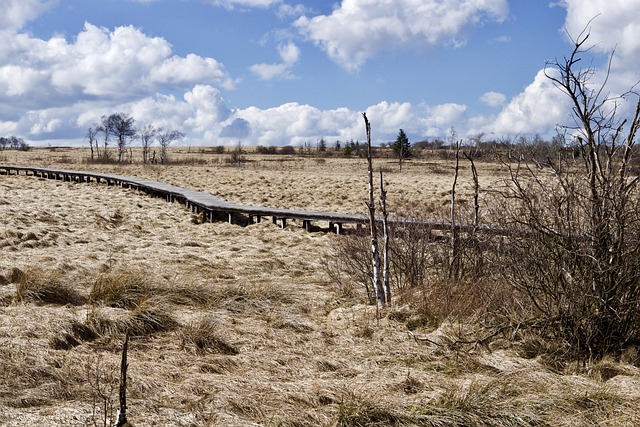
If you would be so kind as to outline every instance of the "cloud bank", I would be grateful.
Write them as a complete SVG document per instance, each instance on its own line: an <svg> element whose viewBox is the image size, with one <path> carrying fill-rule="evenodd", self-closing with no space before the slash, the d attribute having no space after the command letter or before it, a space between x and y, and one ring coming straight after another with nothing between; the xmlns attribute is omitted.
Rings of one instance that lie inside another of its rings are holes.
<svg viewBox="0 0 640 427"><path fill-rule="evenodd" d="M33 144L81 144L87 129L99 120L102 115L120 111L132 114L140 126L147 124L184 131L187 136L184 142L197 145L280 145L314 143L321 138L331 142L365 138L361 112L345 108L321 109L297 101L265 108L229 106L222 93L242 84L218 60L193 54L177 55L168 41L161 37L152 37L132 25L105 29L88 22L74 38L55 36L45 41L22 31L24 25L57 5L55 1L33 0L0 0L4 13L0 18L0 135L16 134ZM507 0L399 0L394 2L370 0L343 0L330 14L296 18L290 30L299 32L345 70L356 72L366 66L367 61L389 49L421 44L457 46L464 44L477 26L499 23L507 19L509 12ZM519 133L543 133L568 120L567 99L539 70L522 92L510 100L498 91L487 91L478 101L492 107L496 113L487 116L471 115L469 106L452 101L438 105L416 104L388 99L363 108L374 125L374 142L392 141L402 127L414 142L422 137L447 135L452 125L461 137L481 132L497 137ZM595 0L587 3L577 0L563 0L559 5L567 10L565 26L571 34L578 34L596 16L589 26L595 52L604 58L617 45L610 87L613 92L625 90L635 83L640 62L640 30L627 0ZM290 40L278 46L279 63L253 65L250 70L259 80L295 79L294 69L303 59L299 45ZM288 5L280 0L211 0L211 5L229 9L258 7L309 13L308 9Z"/></svg>

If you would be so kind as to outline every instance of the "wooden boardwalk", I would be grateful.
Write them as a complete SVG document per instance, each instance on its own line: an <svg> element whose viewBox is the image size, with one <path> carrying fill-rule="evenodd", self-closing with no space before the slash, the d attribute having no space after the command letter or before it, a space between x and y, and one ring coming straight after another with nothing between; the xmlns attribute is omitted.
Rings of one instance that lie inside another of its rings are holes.
<svg viewBox="0 0 640 427"><path fill-rule="evenodd" d="M292 220L299 222L307 231L318 230L325 230L341 233L345 225L349 224L359 227L369 222L368 217L364 215L346 214L304 210L294 210L235 204L216 197L206 192L190 190L160 182L122 175L35 167L0 165L0 175L10 175L24 173L25 175L71 182L86 183L96 182L138 190L156 197L162 197L168 202L178 202L184 205L193 213L201 216L202 220L210 222L225 221L233 224L246 225L261 221L264 217L270 217L273 223L278 224L283 228ZM451 223L445 221L417 220L398 218L389 218L390 223L400 223L415 222L434 230L447 231L451 230ZM504 230L482 224L476 231L487 232L493 234L506 234ZM460 223L453 225L458 231L469 232L473 226ZM326 229L313 224L319 222L328 224Z"/></svg>

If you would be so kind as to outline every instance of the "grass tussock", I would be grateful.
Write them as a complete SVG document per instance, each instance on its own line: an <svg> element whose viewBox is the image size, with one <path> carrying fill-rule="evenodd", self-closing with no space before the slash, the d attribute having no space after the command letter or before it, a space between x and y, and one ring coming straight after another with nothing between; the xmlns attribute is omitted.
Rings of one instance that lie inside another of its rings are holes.
<svg viewBox="0 0 640 427"><path fill-rule="evenodd" d="M93 309L87 317L87 326L101 337L114 338L120 337L126 333L133 337L145 337L158 333L170 331L175 329L180 325L171 312L171 308L165 303L156 299L149 299L131 311L112 307L98 307Z"/></svg>
<svg viewBox="0 0 640 427"><path fill-rule="evenodd" d="M354 427L361 426L365 427L384 426L399 426L412 425L410 418L405 415L401 412L382 403L375 401L375 399L363 394L347 391L342 396L337 408L337 412L331 425L342 427Z"/></svg>
<svg viewBox="0 0 640 427"><path fill-rule="evenodd" d="M77 320L74 319L62 324L53 325L54 333L49 339L49 347L55 350L67 350L80 345L84 342L89 342L98 338L97 332L88 325Z"/></svg>
<svg viewBox="0 0 640 427"><path fill-rule="evenodd" d="M154 293L155 286L149 281L149 277L140 271L119 271L114 273L102 274L95 281L89 295L89 302L93 304L100 304L115 308L131 309L136 307L146 300L152 297Z"/></svg>
<svg viewBox="0 0 640 427"><path fill-rule="evenodd" d="M123 270L102 274L95 281L89 295L89 301L93 304L100 304L111 307L117 308L132 309L139 306L151 298L161 299L166 303L189 306L207 306L214 297L210 287L196 284L165 283L143 271Z"/></svg>
<svg viewBox="0 0 640 427"><path fill-rule="evenodd" d="M87 298L66 281L63 274L57 271L48 271L37 269L32 269L17 275L19 281L16 283L16 297L18 301L25 302L32 302L38 304L70 305L75 306L82 306L87 302Z"/></svg>
<svg viewBox="0 0 640 427"><path fill-rule="evenodd" d="M197 321L182 327L179 333L183 349L200 354L213 353L227 355L237 355L240 351L225 339L221 330L221 324L210 317L204 317Z"/></svg>
<svg viewBox="0 0 640 427"><path fill-rule="evenodd" d="M238 313L246 311L268 312L276 306L293 304L295 301L295 297L281 288L271 284L267 284L241 285L233 284L214 288L212 292L210 303L212 307L216 307L225 309L233 313Z"/></svg>

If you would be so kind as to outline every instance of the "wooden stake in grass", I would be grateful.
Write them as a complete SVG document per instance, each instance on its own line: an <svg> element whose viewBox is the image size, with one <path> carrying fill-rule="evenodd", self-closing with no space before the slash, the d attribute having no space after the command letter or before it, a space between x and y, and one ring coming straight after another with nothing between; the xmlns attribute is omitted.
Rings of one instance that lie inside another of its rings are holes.
<svg viewBox="0 0 640 427"><path fill-rule="evenodd" d="M373 188L373 168L372 161L371 138L371 128L365 112L363 116L365 122L367 137L367 143L368 173L369 181L368 185L369 193L369 200L367 204L369 212L371 239L371 244L373 264L373 275L372 280L376 295L378 307L384 307L386 300L380 277L380 257L378 245L377 231L375 217L374 189Z"/></svg>
<svg viewBox="0 0 640 427"><path fill-rule="evenodd" d="M120 407L117 414L116 427L122 427L128 425L126 413L127 407L126 398L127 378L128 360L127 362L128 340L128 331L125 335L125 340L123 344L121 364L120 377L119 397Z"/></svg>

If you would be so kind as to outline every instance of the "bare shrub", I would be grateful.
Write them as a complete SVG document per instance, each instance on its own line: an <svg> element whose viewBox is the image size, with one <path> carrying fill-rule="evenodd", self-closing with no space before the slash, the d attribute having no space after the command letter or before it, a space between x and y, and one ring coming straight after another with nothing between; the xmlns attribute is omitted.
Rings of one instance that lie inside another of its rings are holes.
<svg viewBox="0 0 640 427"><path fill-rule="evenodd" d="M624 133L625 121L616 116L616 105L622 99L606 97L603 87L594 87L589 80L594 74L593 68L577 69L589 34L582 33L575 42L575 48L568 58L552 63L546 74L571 100L576 124L568 129L575 133L581 160L575 163L562 159L548 162L549 166L541 171L520 160L510 166L511 175L499 204L501 224L519 231L504 242L503 251L494 261L502 266L503 276L535 310L536 317L547 323L547 327L540 329L547 337L562 339L569 345L574 356L584 359L597 359L609 353L619 354L626 348L640 342L640 304L640 201L637 176L631 175L631 161L637 129L640 124L640 101L628 123L628 131Z"/></svg>

